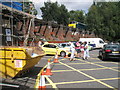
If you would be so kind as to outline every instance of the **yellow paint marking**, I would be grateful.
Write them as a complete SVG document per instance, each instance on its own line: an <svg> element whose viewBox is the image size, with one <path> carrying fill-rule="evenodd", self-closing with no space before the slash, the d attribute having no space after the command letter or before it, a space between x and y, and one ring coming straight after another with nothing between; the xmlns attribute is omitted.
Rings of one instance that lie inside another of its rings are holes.
<svg viewBox="0 0 120 90"><path fill-rule="evenodd" d="M98 68L86 69L79 69L77 70L83 71L96 70L108 69L110 68L105 67L107 68ZM66 72L73 71L75 70L52 70L52 72ZM114 68L118 68L116 67L111 67Z"/></svg>
<svg viewBox="0 0 120 90"><path fill-rule="evenodd" d="M66 58L62 58L64 59L60 59L62 60L66 60Z"/></svg>
<svg viewBox="0 0 120 90"><path fill-rule="evenodd" d="M72 64L87 64L85 63L66 63L71 65Z"/></svg>
<svg viewBox="0 0 120 90"><path fill-rule="evenodd" d="M51 72L63 72L74 71L72 70L55 70L53 71Z"/></svg>
<svg viewBox="0 0 120 90"><path fill-rule="evenodd" d="M115 88L111 86L95 78L91 76L80 71L68 65L61 62L58 62L74 70L75 71L76 71L92 79L106 86L110 88Z"/></svg>
<svg viewBox="0 0 120 90"><path fill-rule="evenodd" d="M37 76L36 82L34 88L37 89L38 89L39 85L40 76L40 72Z"/></svg>
<svg viewBox="0 0 120 90"><path fill-rule="evenodd" d="M111 69L111 70L115 71L120 72L120 70L112 69L111 67L107 67L102 65L96 64L92 62L89 62L84 60L84 61L80 59L77 59L84 62L85 62L89 64L92 64L98 66L105 68Z"/></svg>
<svg viewBox="0 0 120 90"><path fill-rule="evenodd" d="M55 83L53 83L51 79L49 79L45 74L45 77L50 84L50 86L51 84L54 89L55 87L55 90L59 90L58 89Z"/></svg>
<svg viewBox="0 0 120 90"><path fill-rule="evenodd" d="M116 78L112 78L100 79L98 80L113 80L120 79L120 77Z"/></svg>
<svg viewBox="0 0 120 90"><path fill-rule="evenodd" d="M80 71L84 71L95 70L100 70L105 69L109 69L109 67L104 67L106 68L98 68L86 69L79 69ZM114 68L118 68L116 67L111 67Z"/></svg>
<svg viewBox="0 0 120 90"><path fill-rule="evenodd" d="M90 69L78 69L81 71L85 71L94 70L98 70L107 69L109 68L94 68Z"/></svg>
<svg viewBox="0 0 120 90"><path fill-rule="evenodd" d="M79 83L90 82L94 82L96 80L85 80L83 81L77 81L69 82L65 82L55 83L53 83L57 85L60 84L68 84ZM49 85L51 84L47 84L45 85Z"/></svg>
<svg viewBox="0 0 120 90"><path fill-rule="evenodd" d="M70 65L75 64L87 64L85 63L66 63ZM54 64L57 65L62 65L60 64Z"/></svg>
<svg viewBox="0 0 120 90"><path fill-rule="evenodd" d="M109 63L118 64L120 63L112 62L93 62L96 63Z"/></svg>
<svg viewBox="0 0 120 90"><path fill-rule="evenodd" d="M74 83L80 83L91 82L95 82L96 80L84 80L82 81L76 81L66 82L62 82L54 83L55 85L62 84L74 84L72 83L76 84ZM120 79L120 77L118 78L112 78L100 79L97 80L101 80L105 80L103 81L108 80L113 80ZM45 84L48 85L52 85L50 84Z"/></svg>
<svg viewBox="0 0 120 90"><path fill-rule="evenodd" d="M46 65L45 65L37 76L36 82L35 85L36 90L39 86L40 78L42 71L48 66Z"/></svg>
<svg viewBox="0 0 120 90"><path fill-rule="evenodd" d="M101 59L95 58L89 58L92 59L100 60Z"/></svg>
<svg viewBox="0 0 120 90"><path fill-rule="evenodd" d="M40 80L40 76L42 72L42 70L43 72L46 67L47 67L47 63L42 69L37 76L36 82L34 88L37 89L38 89ZM54 57L49 58L52 59ZM51 64L53 63L52 61Z"/></svg>

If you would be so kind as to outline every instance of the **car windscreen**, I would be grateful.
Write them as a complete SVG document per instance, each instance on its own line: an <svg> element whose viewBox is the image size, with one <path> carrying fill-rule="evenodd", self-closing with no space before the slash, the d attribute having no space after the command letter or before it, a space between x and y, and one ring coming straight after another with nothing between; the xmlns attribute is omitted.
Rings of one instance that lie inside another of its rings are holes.
<svg viewBox="0 0 120 90"><path fill-rule="evenodd" d="M59 48L63 48L58 44L55 45Z"/></svg>
<svg viewBox="0 0 120 90"><path fill-rule="evenodd" d="M65 47L69 47L71 45L67 44L63 44L60 46Z"/></svg>
<svg viewBox="0 0 120 90"><path fill-rule="evenodd" d="M51 48L56 48L58 46L50 44L47 44L42 47Z"/></svg>
<svg viewBox="0 0 120 90"><path fill-rule="evenodd" d="M65 47L69 47L70 45L66 43L63 43L59 44L59 45L64 48Z"/></svg>
<svg viewBox="0 0 120 90"><path fill-rule="evenodd" d="M106 50L110 49L108 50L120 50L120 45L106 45L105 48Z"/></svg>

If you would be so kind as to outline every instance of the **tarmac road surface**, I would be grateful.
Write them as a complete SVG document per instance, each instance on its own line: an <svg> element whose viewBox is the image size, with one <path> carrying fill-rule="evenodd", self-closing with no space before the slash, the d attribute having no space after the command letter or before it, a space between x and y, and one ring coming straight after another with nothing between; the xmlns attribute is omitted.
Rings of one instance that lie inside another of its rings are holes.
<svg viewBox="0 0 120 90"><path fill-rule="evenodd" d="M87 60L83 60L80 58L75 58L75 61L69 61L69 58L65 58L59 57L59 63L52 63L53 59L51 61L51 65L50 65L53 75L49 77L47 76L45 76L46 80L45 81L46 88L49 90L49 88L54 88L58 90L59 89L80 89L87 89L91 88L98 89L98 88L103 89L103 88L108 89L113 88L117 90L119 89L119 86L118 81L120 81L120 75L118 74L120 71L120 63L117 61L103 61L98 58L98 50L92 50L94 51L90 51L90 58ZM37 76L40 72L43 67L47 64L47 60L54 56L44 56L40 62L36 65L35 66L30 72L19 78L17 78L10 80L1 80L4 82L15 84L16 84L22 87L19 88L24 88L24 90L26 89L26 90L31 88L35 88L35 84L39 84L39 81L36 82Z"/></svg>
<svg viewBox="0 0 120 90"><path fill-rule="evenodd" d="M90 58L87 60L82 60L82 58L75 58L75 61L70 62L68 58L59 58L59 63L52 63L51 66L52 71L53 75L50 77L46 77L46 87L49 88L53 88L53 87L57 89L64 89L68 88L69 89L74 88L78 89L93 88L107 88L105 89L113 88L117 90L119 87L118 81L120 80L120 75L118 73L120 72L120 68L119 63L118 61L103 61L98 58L98 50L94 50L90 52Z"/></svg>

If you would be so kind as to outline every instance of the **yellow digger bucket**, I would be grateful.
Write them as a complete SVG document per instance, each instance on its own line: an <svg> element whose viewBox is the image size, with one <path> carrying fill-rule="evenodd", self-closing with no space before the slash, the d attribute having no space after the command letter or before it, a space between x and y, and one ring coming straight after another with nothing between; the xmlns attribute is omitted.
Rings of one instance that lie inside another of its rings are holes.
<svg viewBox="0 0 120 90"><path fill-rule="evenodd" d="M4 46L0 47L0 77L5 78L12 78L17 76L21 76L22 75L29 70L36 64L40 61L38 60L42 60L40 59L45 55L43 50L39 47L11 47L13 46L9 47L2 47Z"/></svg>

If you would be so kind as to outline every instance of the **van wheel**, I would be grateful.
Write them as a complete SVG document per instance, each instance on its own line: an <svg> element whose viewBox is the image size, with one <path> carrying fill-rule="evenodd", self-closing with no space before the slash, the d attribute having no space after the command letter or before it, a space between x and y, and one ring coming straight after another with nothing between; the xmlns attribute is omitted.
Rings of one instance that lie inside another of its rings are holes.
<svg viewBox="0 0 120 90"><path fill-rule="evenodd" d="M61 57L65 57L66 56L66 52L62 51L60 54Z"/></svg>

